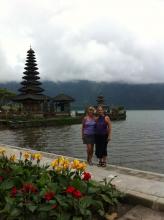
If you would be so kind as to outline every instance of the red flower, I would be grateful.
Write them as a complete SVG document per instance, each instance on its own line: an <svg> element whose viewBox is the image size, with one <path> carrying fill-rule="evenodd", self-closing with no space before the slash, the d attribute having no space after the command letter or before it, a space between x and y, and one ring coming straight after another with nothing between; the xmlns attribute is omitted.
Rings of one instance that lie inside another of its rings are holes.
<svg viewBox="0 0 164 220"><path fill-rule="evenodd" d="M0 182L2 182L4 178L2 177L4 176L0 176Z"/></svg>
<svg viewBox="0 0 164 220"><path fill-rule="evenodd" d="M11 197L15 197L17 193L17 190L15 186L14 186L11 191Z"/></svg>
<svg viewBox="0 0 164 220"><path fill-rule="evenodd" d="M53 206L52 204L52 209L56 209L57 207L57 205L55 203Z"/></svg>
<svg viewBox="0 0 164 220"><path fill-rule="evenodd" d="M72 194L76 189L72 186L68 186L66 190L66 193L68 193Z"/></svg>
<svg viewBox="0 0 164 220"><path fill-rule="evenodd" d="M74 190L72 194L75 198L81 198L82 197L82 193L78 190Z"/></svg>
<svg viewBox="0 0 164 220"><path fill-rule="evenodd" d="M83 175L83 180L88 181L90 178L91 180L91 174L87 172L84 172Z"/></svg>
<svg viewBox="0 0 164 220"><path fill-rule="evenodd" d="M37 188L31 183L26 183L23 185L22 192L31 193L36 193L37 192Z"/></svg>
<svg viewBox="0 0 164 220"><path fill-rule="evenodd" d="M55 195L55 193L50 191L48 192L46 192L44 196L44 199L47 201L49 201L53 199Z"/></svg>
<svg viewBox="0 0 164 220"><path fill-rule="evenodd" d="M72 194L75 198L79 198L82 197L82 193L78 190L72 186L68 186L66 190L66 193L68 193Z"/></svg>

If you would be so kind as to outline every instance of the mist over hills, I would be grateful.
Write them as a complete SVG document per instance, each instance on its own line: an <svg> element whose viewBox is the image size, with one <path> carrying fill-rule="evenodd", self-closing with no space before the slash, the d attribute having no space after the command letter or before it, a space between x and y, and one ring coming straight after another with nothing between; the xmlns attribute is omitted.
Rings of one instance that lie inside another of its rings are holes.
<svg viewBox="0 0 164 220"><path fill-rule="evenodd" d="M73 104L74 108L80 109L84 107L89 104L96 104L96 99L98 95L102 94L105 98L105 102L111 106L119 105L123 105L127 109L164 109L164 84L133 84L117 83L97 82L81 80L81 81L64 82L60 82L44 81L42 86L45 90L45 94L49 96L53 97L60 93L64 93L74 97L76 101ZM20 88L20 84L17 82L10 82L6 83L0 83L0 88L6 88L12 91L17 92L18 88Z"/></svg>

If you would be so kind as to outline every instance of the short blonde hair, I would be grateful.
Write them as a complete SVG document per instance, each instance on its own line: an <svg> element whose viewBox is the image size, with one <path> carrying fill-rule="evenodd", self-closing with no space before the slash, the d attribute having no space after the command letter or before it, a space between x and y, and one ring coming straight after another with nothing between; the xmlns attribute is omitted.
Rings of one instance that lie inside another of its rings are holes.
<svg viewBox="0 0 164 220"><path fill-rule="evenodd" d="M95 112L95 108L93 106L89 106L87 109L87 114L91 109L94 113Z"/></svg>

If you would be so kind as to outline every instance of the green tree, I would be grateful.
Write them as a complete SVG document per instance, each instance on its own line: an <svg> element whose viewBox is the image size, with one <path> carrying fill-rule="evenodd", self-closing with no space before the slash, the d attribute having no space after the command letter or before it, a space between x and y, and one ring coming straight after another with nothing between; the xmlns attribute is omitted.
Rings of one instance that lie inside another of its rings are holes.
<svg viewBox="0 0 164 220"><path fill-rule="evenodd" d="M0 88L0 107L4 105L10 101L11 101L14 96L16 96L16 94L15 93L10 91L5 88Z"/></svg>

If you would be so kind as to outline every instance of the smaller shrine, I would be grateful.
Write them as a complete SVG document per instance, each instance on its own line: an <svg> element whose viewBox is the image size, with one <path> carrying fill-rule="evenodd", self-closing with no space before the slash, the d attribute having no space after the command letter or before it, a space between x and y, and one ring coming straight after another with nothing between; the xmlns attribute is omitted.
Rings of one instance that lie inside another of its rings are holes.
<svg viewBox="0 0 164 220"><path fill-rule="evenodd" d="M66 115L70 115L71 111L71 102L72 102L76 101L70 96L66 95L62 93L63 94L60 94L54 97L52 100L54 103L54 108L56 115L62 115L60 114L64 115L62 114Z"/></svg>

